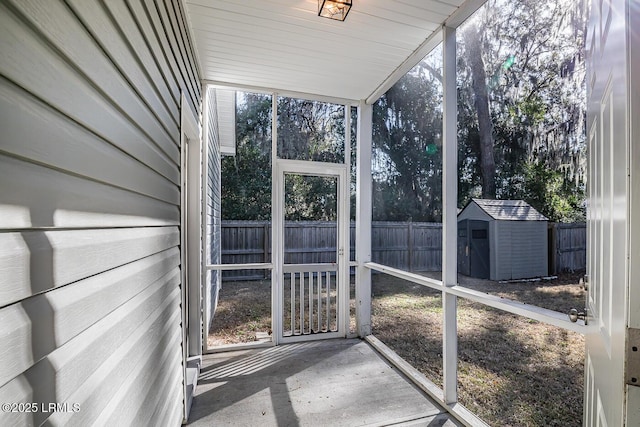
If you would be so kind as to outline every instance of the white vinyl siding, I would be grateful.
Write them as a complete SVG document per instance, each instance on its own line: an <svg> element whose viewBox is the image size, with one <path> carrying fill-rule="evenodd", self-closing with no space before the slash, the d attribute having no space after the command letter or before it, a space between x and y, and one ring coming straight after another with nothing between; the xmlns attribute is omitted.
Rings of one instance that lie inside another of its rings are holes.
<svg viewBox="0 0 640 427"><path fill-rule="evenodd" d="M183 408L180 285L180 98L183 92L194 115L200 117L202 90L180 0L49 1L15 0L0 4L0 183L0 337L0 401L79 404L79 412L0 413L0 425L181 425Z"/></svg>
<svg viewBox="0 0 640 427"><path fill-rule="evenodd" d="M236 90L215 89L215 104L218 127L218 132L220 143L220 149L221 155L230 155L234 156L236 153Z"/></svg>
<svg viewBox="0 0 640 427"><path fill-rule="evenodd" d="M218 265L221 261L221 170L221 152L219 138L219 124L217 110L217 90L211 87L207 91L207 107L208 115L206 140L208 157L207 166L207 182L205 219L206 223L206 235L205 240L209 250L209 258L205 263ZM221 280L221 273L217 270L209 270L206 282L205 333L206 338L215 312Z"/></svg>

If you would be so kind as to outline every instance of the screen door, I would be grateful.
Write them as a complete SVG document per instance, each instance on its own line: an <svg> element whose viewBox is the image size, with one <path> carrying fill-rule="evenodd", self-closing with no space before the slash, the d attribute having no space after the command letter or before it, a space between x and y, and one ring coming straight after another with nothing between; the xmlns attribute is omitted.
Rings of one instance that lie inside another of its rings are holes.
<svg viewBox="0 0 640 427"><path fill-rule="evenodd" d="M276 303L278 341L286 342L339 337L345 336L345 322L348 297L348 278L345 279L345 239L348 229L348 217L344 215L344 199L345 168L341 166L294 161L280 161L277 201L278 207L275 220L274 238L280 241L276 243L277 260L274 296Z"/></svg>

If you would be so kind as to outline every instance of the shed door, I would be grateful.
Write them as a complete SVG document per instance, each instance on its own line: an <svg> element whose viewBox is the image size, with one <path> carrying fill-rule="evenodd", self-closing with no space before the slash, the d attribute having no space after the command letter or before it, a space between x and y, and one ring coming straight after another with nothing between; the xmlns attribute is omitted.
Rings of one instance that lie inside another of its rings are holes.
<svg viewBox="0 0 640 427"><path fill-rule="evenodd" d="M469 238L470 246L469 260L470 264L470 276L485 279L489 279L490 275L490 255L489 232L489 222L485 221L469 220L469 224L470 234Z"/></svg>
<svg viewBox="0 0 640 427"><path fill-rule="evenodd" d="M470 277L469 262L469 239L470 239L468 231L468 220L463 220L458 222L458 258L458 269L460 273Z"/></svg>
<svg viewBox="0 0 640 427"><path fill-rule="evenodd" d="M587 43L588 93L589 211L587 223L589 257L587 270L589 279L588 296L588 325L586 337L584 426L621 426L624 422L625 383L624 376L625 333L626 251L627 178L626 173L628 142L626 55L626 26L625 15L627 2L623 0L594 0L592 4Z"/></svg>

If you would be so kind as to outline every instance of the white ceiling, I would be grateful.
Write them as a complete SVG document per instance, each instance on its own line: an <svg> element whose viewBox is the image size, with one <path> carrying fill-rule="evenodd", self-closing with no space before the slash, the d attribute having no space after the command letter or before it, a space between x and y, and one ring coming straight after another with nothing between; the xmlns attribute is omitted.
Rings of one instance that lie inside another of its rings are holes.
<svg viewBox="0 0 640 427"><path fill-rule="evenodd" d="M353 0L353 6L344 23L317 16L317 0L184 0L191 32L203 78L209 82L234 86L262 88L353 100L377 98L433 48L441 40L440 29L444 23L455 26L485 0Z"/></svg>

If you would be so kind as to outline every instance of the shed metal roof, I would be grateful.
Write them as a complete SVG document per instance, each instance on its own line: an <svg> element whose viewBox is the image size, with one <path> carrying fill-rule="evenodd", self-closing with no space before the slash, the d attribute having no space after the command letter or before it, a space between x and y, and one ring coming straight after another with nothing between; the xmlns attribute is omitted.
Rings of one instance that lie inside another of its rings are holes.
<svg viewBox="0 0 640 427"><path fill-rule="evenodd" d="M546 217L540 213L529 204L522 200L506 200L478 199L474 198L471 203L475 203L492 218L497 220L520 221L549 221Z"/></svg>

